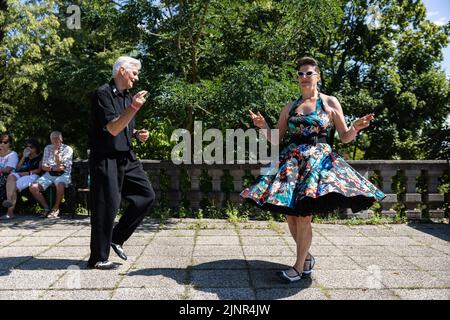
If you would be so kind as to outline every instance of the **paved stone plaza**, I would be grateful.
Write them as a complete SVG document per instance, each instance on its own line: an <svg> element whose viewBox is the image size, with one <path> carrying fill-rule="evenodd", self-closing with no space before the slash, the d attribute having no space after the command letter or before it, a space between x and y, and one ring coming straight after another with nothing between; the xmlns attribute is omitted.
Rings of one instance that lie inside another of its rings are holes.
<svg viewBox="0 0 450 320"><path fill-rule="evenodd" d="M163 224L148 218L124 246L129 259L123 262L111 250L111 261L123 263L117 271L88 270L85 266L89 253L90 227L88 218L62 219L48 221L29 216L22 216L10 222L0 222L0 299L237 299L293 299L297 300L322 299L439 299L450 300L450 228L448 224L372 225L354 226L323 224L314 224L311 253L316 257L316 265L311 279L287 285L275 273L293 264L295 257L295 243L289 234L286 223L262 222L230 223L224 220L171 219Z"/></svg>

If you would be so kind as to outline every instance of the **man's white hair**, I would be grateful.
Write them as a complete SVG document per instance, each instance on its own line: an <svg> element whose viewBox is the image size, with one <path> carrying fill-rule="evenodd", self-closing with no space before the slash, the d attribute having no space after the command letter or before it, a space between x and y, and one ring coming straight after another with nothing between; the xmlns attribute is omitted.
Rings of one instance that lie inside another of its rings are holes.
<svg viewBox="0 0 450 320"><path fill-rule="evenodd" d="M133 66L138 68L136 69L140 70L141 68L141 62L138 60L134 58L126 56L120 56L114 64L112 74L113 78L115 78L118 72L121 67L128 69Z"/></svg>
<svg viewBox="0 0 450 320"><path fill-rule="evenodd" d="M51 139L53 137L57 137L57 136L62 138L62 133L59 131L53 131L52 133L51 131L50 138Z"/></svg>

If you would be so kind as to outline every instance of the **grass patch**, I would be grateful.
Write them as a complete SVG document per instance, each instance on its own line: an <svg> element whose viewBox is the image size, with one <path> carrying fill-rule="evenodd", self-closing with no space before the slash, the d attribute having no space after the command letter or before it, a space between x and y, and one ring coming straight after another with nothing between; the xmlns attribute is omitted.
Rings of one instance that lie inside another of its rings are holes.
<svg viewBox="0 0 450 320"><path fill-rule="evenodd" d="M189 225L188 229L195 230L197 231L201 229L207 229L208 227L208 226L207 222L201 219L198 220L200 221L197 221Z"/></svg>
<svg viewBox="0 0 450 320"><path fill-rule="evenodd" d="M318 283L317 287L321 292L322 293L326 296L327 299L331 299L331 295L329 290L325 287L323 285L319 285Z"/></svg>
<svg viewBox="0 0 450 320"><path fill-rule="evenodd" d="M314 216L313 219L313 223L322 224L331 224L354 225L372 225L395 224L405 224L408 222L406 217L399 214L393 217L388 217L377 214L373 214L370 218L366 219L358 218L354 217L345 219L342 218L337 215L333 215L328 217L324 217Z"/></svg>
<svg viewBox="0 0 450 320"><path fill-rule="evenodd" d="M209 206L195 210L184 208L183 207L176 210L165 207L157 207L153 209L150 216L159 220L160 224L165 224L171 218L193 218L201 221L206 218L211 219L224 219L233 224L243 223L251 221L268 221L268 227L276 231L277 226L277 222L286 222L285 215L272 213L260 210L255 212L249 210L241 205L235 205L228 203L225 208L218 208ZM353 217L349 218L345 218L335 213L325 216L314 215L312 222L318 224L364 225L402 224L408 223L407 217L400 213L392 217L384 216L377 212L373 212L368 219ZM197 228L204 229L205 222L199 222ZM191 227L195 229L196 227Z"/></svg>
<svg viewBox="0 0 450 320"><path fill-rule="evenodd" d="M269 220L267 225L268 229L272 230L281 235L284 234L284 230L274 221L273 220Z"/></svg>
<svg viewBox="0 0 450 320"><path fill-rule="evenodd" d="M225 211L225 215L226 215L228 221L233 224L236 224L240 222L246 222L249 220L248 216L244 211L243 215L238 208L232 205L228 205Z"/></svg>

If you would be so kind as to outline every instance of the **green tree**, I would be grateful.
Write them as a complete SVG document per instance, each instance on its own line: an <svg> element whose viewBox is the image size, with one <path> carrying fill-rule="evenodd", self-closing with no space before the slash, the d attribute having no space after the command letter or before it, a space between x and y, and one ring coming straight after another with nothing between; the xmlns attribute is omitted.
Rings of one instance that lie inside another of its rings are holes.
<svg viewBox="0 0 450 320"><path fill-rule="evenodd" d="M449 113L449 81L438 64L442 59L442 49L449 44L450 25L438 26L426 20L426 11L421 1L397 0L356 0L352 1L310 0L167 0L163 1L125 0L112 2L105 0L79 0L74 2L81 8L81 29L71 29L66 26L67 10L72 1L56 0L40 1L0 0L0 130L12 132L21 142L26 136L35 135L47 143L49 130L62 129L67 142L75 146L78 155L85 156L90 105L90 95L97 87L111 78L111 66L117 57L124 54L135 56L143 61L141 80L133 90L150 89L150 100L138 115L138 126L148 126L152 131L150 142L138 148L141 156L169 158L169 129L183 127L191 130L194 120L202 120L209 128L246 128L251 125L247 115L250 108L262 112L274 125L283 104L298 96L298 84L294 74L297 58L309 54L320 60L322 75L321 91L339 97L348 121L370 112L376 113L376 122L351 144L344 145L336 140L336 148L350 158L420 159L444 157L438 147L447 139L445 121Z"/></svg>
<svg viewBox="0 0 450 320"><path fill-rule="evenodd" d="M58 33L60 23L55 14L56 1L29 1L9 0L1 12L0 23L2 27L2 40L0 44L1 67L0 76L0 84L2 112L0 122L3 126L2 130L7 130L18 137L23 138L27 135L36 135L39 130L32 132L30 123L39 126L40 120L44 123L51 118L51 110L45 106L45 101L48 97L51 89L46 78L49 70L57 57L68 52L74 40L70 38L61 38Z"/></svg>
<svg viewBox="0 0 450 320"><path fill-rule="evenodd" d="M0 102L2 106L0 124L6 130L12 133L21 141L30 136L38 136L43 143L48 143L49 132L53 130L61 130L67 143L71 144L75 149L75 155L86 156L87 128L89 121L90 95L98 86L111 78L111 66L115 59L122 54L129 52L135 48L121 36L117 29L120 13L119 7L109 1L78 1L81 11L81 29L69 29L66 23L68 16L66 10L72 3L68 1L28 1L10 0L8 4L8 11L0 21L4 21L5 36L0 47L2 65L0 75L2 93Z"/></svg>
<svg viewBox="0 0 450 320"><path fill-rule="evenodd" d="M327 36L326 44L321 51L324 55L325 75L323 83L324 90L339 97L349 120L373 111L376 115L376 122L367 132L368 144L364 143L365 158L410 159L434 156L422 152L420 146L427 137L429 132L442 127L449 113L449 82L438 63L443 60L442 50L449 44L450 25L438 26L425 19L426 11L421 1L398 1L386 0L370 1L361 0L348 2L343 5L344 15L342 23L336 27L336 32L330 32ZM340 149L348 149L347 145Z"/></svg>

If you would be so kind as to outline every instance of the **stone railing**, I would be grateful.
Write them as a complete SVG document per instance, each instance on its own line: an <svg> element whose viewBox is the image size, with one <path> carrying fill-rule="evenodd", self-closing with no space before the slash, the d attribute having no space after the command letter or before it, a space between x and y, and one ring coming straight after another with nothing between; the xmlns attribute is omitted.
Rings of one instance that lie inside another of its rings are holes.
<svg viewBox="0 0 450 320"><path fill-rule="evenodd" d="M149 177L155 190L159 202L172 208L178 208L187 200L190 208L195 209L199 208L205 199L214 206L220 207L227 201L237 204L241 202L239 195L244 186L244 181L250 181L259 175L261 165L248 164L176 165L169 161L143 160L143 166ZM413 219L421 219L422 208L426 208L430 218L442 218L444 214L444 206L449 200L449 194L439 193L438 188L441 177L449 170L447 162L431 160L426 161L382 160L347 161L348 163L367 178L375 177L374 181L387 196L381 203L381 213L389 216L397 214L393 207L403 204L408 218ZM73 172L73 179L77 187L86 187L88 171L87 161L75 161ZM368 212L349 213L347 214L365 217ZM228 181L228 188L224 187L224 181ZM397 186L402 186L403 190L395 190Z"/></svg>

